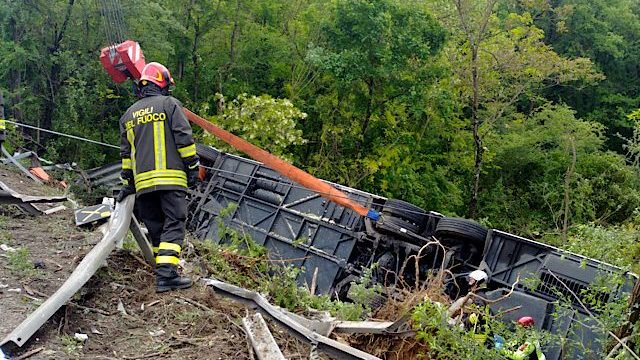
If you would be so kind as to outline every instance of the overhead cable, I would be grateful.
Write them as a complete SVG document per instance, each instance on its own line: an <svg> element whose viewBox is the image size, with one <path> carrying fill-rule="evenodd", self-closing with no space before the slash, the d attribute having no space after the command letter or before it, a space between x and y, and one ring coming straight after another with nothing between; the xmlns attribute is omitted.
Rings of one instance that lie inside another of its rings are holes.
<svg viewBox="0 0 640 360"><path fill-rule="evenodd" d="M25 124L8 120L4 120L8 123L13 124L20 127L28 128L45 132L74 139L83 141L103 146L112 148L119 149L119 146L114 145L94 140L89 139L82 137L63 133L51 130L45 129L35 126Z"/></svg>

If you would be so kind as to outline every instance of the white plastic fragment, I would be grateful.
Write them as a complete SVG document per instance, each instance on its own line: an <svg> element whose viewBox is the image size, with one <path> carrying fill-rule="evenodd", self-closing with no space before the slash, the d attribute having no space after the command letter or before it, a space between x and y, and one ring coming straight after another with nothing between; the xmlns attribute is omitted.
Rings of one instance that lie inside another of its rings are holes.
<svg viewBox="0 0 640 360"><path fill-rule="evenodd" d="M87 334L79 333L75 333L74 336L75 339L79 341L84 342L89 339Z"/></svg>
<svg viewBox="0 0 640 360"><path fill-rule="evenodd" d="M122 315L127 316L129 316L128 315L123 304L121 300L119 299L117 307L117 309Z"/></svg>
<svg viewBox="0 0 640 360"><path fill-rule="evenodd" d="M165 334L165 331L161 329L154 331L149 331L149 335L153 337L155 337L160 336Z"/></svg>
<svg viewBox="0 0 640 360"><path fill-rule="evenodd" d="M14 252L17 250L5 244L1 244L0 247L1 250L8 252Z"/></svg>
<svg viewBox="0 0 640 360"><path fill-rule="evenodd" d="M15 288L13 289L9 289L6 291L11 292L19 293L23 290L20 288Z"/></svg>
<svg viewBox="0 0 640 360"><path fill-rule="evenodd" d="M112 206L110 207L115 208L115 199L110 197L103 197L102 202L102 204Z"/></svg>

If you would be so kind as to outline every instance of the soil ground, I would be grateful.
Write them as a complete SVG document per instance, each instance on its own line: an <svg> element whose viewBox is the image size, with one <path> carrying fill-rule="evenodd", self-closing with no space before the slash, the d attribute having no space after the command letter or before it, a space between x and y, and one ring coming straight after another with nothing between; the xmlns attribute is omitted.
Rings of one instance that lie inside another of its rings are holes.
<svg viewBox="0 0 640 360"><path fill-rule="evenodd" d="M250 311L243 306L215 295L208 289L197 283L192 289L162 294L155 294L153 271L133 249L116 251L110 255L105 266L100 269L87 284L38 331L27 344L13 355L18 356L34 352L28 359L133 359L154 358L183 359L252 359L246 336L241 325L241 319ZM97 229L85 229L76 227L73 221L73 210L67 210L51 215L32 217L21 214L13 205L0 206L0 242L14 248L16 252L0 251L0 340L6 336L60 286L87 252L99 241L102 235ZM31 195L56 194L56 190L50 187L37 185L25 176L0 166L0 180L21 193ZM282 329L272 327L272 331L287 359L308 359L309 347L288 336ZM87 334L88 339L84 342L74 340L75 333Z"/></svg>

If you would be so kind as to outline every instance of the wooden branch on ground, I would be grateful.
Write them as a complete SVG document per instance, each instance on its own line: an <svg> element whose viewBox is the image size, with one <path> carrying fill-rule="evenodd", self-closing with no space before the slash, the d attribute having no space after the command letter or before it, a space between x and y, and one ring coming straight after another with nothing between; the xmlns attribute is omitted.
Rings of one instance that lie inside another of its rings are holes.
<svg viewBox="0 0 640 360"><path fill-rule="evenodd" d="M35 349L34 349L27 352L14 359L16 360L21 360L26 359L44 350L44 347L40 347Z"/></svg>

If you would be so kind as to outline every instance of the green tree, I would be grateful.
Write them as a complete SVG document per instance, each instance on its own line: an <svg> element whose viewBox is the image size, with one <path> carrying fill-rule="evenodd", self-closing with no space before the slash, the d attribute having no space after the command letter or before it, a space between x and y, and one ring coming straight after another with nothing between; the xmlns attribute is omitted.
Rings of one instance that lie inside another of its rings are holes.
<svg viewBox="0 0 640 360"><path fill-rule="evenodd" d="M568 229L565 222L570 226L577 223L597 222L602 223L619 223L629 219L640 204L640 182L632 169L626 165L623 156L602 151L604 144L603 128L600 124L575 118L574 111L565 106L545 106L530 116L517 116L496 128L496 132L487 137L488 154L491 158L491 165L487 167L487 174L483 187L488 189L482 193L481 202L493 226L535 236L547 231L559 235Z"/></svg>
<svg viewBox="0 0 640 360"><path fill-rule="evenodd" d="M288 99L275 99L268 95L256 96L248 96L244 93L228 104L222 95L218 94L218 102L224 104L220 115L213 116L211 120L215 123L220 125L226 130L274 154L290 160L289 150L291 146L304 144L305 141L302 137L302 131L296 128L298 120L303 119L308 115L298 110ZM204 138L206 142L220 148L237 153L212 135L205 134Z"/></svg>
<svg viewBox="0 0 640 360"><path fill-rule="evenodd" d="M356 1L337 1L332 9L328 10L318 26L321 30L320 39L307 53L307 60L314 64L318 73L316 83L317 94L308 100L310 117L316 121L317 140L308 147L310 154L308 166L319 176L369 190L416 200L420 204L425 204L425 187L439 180L425 181L435 167L434 160L427 157L427 144L441 143L442 139L429 139L429 132L437 117L448 110L438 103L428 101L447 92L434 89L438 76L445 73L443 66L438 61L438 55L445 41L445 31L422 5L391 0L360 0ZM440 171L439 181L444 182L444 171Z"/></svg>
<svg viewBox="0 0 640 360"><path fill-rule="evenodd" d="M571 57L588 57L607 78L596 86L579 89L557 86L552 87L545 95L551 99L565 102L578 111L578 115L606 125L607 147L621 153L623 141L615 134L620 133L627 137L631 136L633 125L625 115L639 106L640 76L637 71L637 60L640 55L638 40L640 33L640 8L634 0L561 0L551 2L539 2L533 11L537 12L536 22L547 34L546 40L558 53Z"/></svg>
<svg viewBox="0 0 640 360"><path fill-rule="evenodd" d="M570 59L560 56L549 46L544 43L544 34L534 23L530 13L508 13L498 17L496 6L497 0L476 1L470 0L453 0L454 10L457 21L452 23L455 39L448 50L455 73L462 104L467 104L466 110L471 126L474 145L474 159L467 217L474 218L478 215L478 200L485 148L482 135L491 131L493 125L518 110L515 105L526 99L535 99L537 93L550 84L562 84L579 80L587 83L601 78L592 68L591 62L585 58Z"/></svg>

